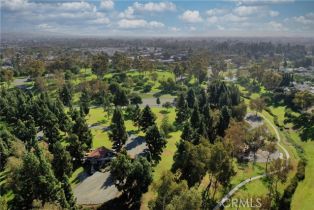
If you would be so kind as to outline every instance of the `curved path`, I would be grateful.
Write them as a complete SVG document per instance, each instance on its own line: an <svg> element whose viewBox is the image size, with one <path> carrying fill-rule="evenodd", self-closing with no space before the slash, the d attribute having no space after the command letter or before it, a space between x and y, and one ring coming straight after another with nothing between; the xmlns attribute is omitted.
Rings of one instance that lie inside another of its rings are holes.
<svg viewBox="0 0 314 210"><path fill-rule="evenodd" d="M249 178L243 181L232 189L232 190L228 192L214 208L214 210L218 210L219 208L223 206L224 203L230 199L230 197L242 187L248 183L255 180L260 179L266 176L267 175L265 172L264 174L252 177ZM286 160L290 159L290 155L286 149L280 144L281 140L280 134L279 133L277 129L270 120L266 118L263 114L260 114L263 119L274 129L276 135L277 141L277 145L284 151L286 158ZM275 173L278 171L274 171L269 174ZM288 161L287 164L288 166Z"/></svg>

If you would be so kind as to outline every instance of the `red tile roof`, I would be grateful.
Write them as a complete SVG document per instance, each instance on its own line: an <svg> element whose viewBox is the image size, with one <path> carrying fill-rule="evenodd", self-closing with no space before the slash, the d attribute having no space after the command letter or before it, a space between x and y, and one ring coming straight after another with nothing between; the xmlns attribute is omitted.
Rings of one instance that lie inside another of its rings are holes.
<svg viewBox="0 0 314 210"><path fill-rule="evenodd" d="M92 151L88 154L87 153L87 158L100 158L105 157L108 152L112 152L111 150L104 147L100 147Z"/></svg>

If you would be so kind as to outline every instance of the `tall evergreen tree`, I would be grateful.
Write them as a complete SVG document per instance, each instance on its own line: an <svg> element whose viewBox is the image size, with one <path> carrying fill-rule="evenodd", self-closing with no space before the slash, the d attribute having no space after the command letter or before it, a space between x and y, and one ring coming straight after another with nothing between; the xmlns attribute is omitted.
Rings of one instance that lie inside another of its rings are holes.
<svg viewBox="0 0 314 210"><path fill-rule="evenodd" d="M176 107L176 117L175 121L177 125L182 126L184 123L189 117L189 111L188 106L185 99L183 94L180 94Z"/></svg>
<svg viewBox="0 0 314 210"><path fill-rule="evenodd" d="M69 152L71 155L73 163L73 169L75 169L79 167L81 165L83 157L84 157L84 150L86 150L86 145L85 145L80 141L79 140L78 136L74 134L70 134L70 135L67 139L68 145L66 148Z"/></svg>
<svg viewBox="0 0 314 210"><path fill-rule="evenodd" d="M74 123L72 130L72 133L77 135L79 139L82 143L86 145L86 148L91 148L92 144L92 135L90 129L89 129L87 124L86 121L83 116L81 116L77 111L73 111L75 112Z"/></svg>
<svg viewBox="0 0 314 210"><path fill-rule="evenodd" d="M85 115L87 115L89 112L90 101L90 97L89 93L86 88L84 88L81 95L80 100L80 108L84 114Z"/></svg>
<svg viewBox="0 0 314 210"><path fill-rule="evenodd" d="M126 142L128 137L125 126L124 121L124 119L120 108L117 107L114 111L110 127L111 130L109 134L109 137L113 143L113 147L116 151L120 151L122 147L125 143Z"/></svg>
<svg viewBox="0 0 314 210"><path fill-rule="evenodd" d="M191 87L188 91L187 96L187 100L186 98L188 106L188 107L192 109L194 106L196 99L195 93L193 89Z"/></svg>
<svg viewBox="0 0 314 210"><path fill-rule="evenodd" d="M72 158L69 152L65 150L65 149L60 142L56 142L53 146L52 149L53 157L52 166L54 170L54 173L56 177L59 181L62 181L63 177L66 176L70 176L72 172L72 167L71 158Z"/></svg>
<svg viewBox="0 0 314 210"><path fill-rule="evenodd" d="M59 97L62 102L65 106L71 106L72 96L72 92L71 88L69 84L65 84L59 92Z"/></svg>
<svg viewBox="0 0 314 210"><path fill-rule="evenodd" d="M193 138L193 132L194 132L190 124L190 122L186 121L188 122L185 122L183 130L181 135L181 139L183 139L183 140L192 142Z"/></svg>
<svg viewBox="0 0 314 210"><path fill-rule="evenodd" d="M13 191L14 192L13 209L31 209L34 200L40 200L44 204L48 202L55 202L59 203L62 208L68 208L69 206L65 198L64 191L62 190L61 183L54 177L53 172L49 163L45 159L42 153L37 146L36 152L37 156L33 153L27 153L23 158L23 162L22 166L14 176L15 181Z"/></svg>
<svg viewBox="0 0 314 210"><path fill-rule="evenodd" d="M69 179L66 175L64 175L61 182L62 184L62 188L64 192L65 196L66 199L68 204L69 204L69 209L71 210L75 210L77 209L76 202L76 198L74 197L72 189L70 184Z"/></svg>
<svg viewBox="0 0 314 210"><path fill-rule="evenodd" d="M201 88L200 94L198 98L199 108L201 111L203 108L207 103L207 99L208 97L204 88Z"/></svg>
<svg viewBox="0 0 314 210"><path fill-rule="evenodd" d="M223 136L224 136L225 131L228 127L230 122L231 116L230 110L229 110L227 106L223 106L221 110L217 131L218 135Z"/></svg>
<svg viewBox="0 0 314 210"><path fill-rule="evenodd" d="M145 140L153 160L154 160L155 164L159 162L161 158L160 157L164 147L166 146L166 142L165 138L161 135L156 125L154 125L149 127L146 133Z"/></svg>
<svg viewBox="0 0 314 210"><path fill-rule="evenodd" d="M214 123L213 115L210 107L208 103L207 105L204 106L203 111L203 118L207 134L207 136L211 143L213 143L216 137L216 131Z"/></svg>
<svg viewBox="0 0 314 210"><path fill-rule="evenodd" d="M196 104L195 104L191 115L190 122L191 125L194 129L198 129L200 125L201 118L198 105Z"/></svg>
<svg viewBox="0 0 314 210"><path fill-rule="evenodd" d="M149 127L155 124L156 117L155 117L154 113L153 113L148 105L146 105L144 109L143 109L140 117L139 124L143 131L146 131L148 128Z"/></svg>
<svg viewBox="0 0 314 210"><path fill-rule="evenodd" d="M113 104L114 102L115 106L127 106L129 103L128 98L124 89L120 88L118 88L114 95Z"/></svg>

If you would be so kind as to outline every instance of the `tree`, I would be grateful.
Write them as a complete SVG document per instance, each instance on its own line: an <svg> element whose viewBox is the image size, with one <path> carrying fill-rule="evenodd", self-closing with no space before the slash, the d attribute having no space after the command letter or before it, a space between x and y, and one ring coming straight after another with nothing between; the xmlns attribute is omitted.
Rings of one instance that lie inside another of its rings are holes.
<svg viewBox="0 0 314 210"><path fill-rule="evenodd" d="M208 162L208 171L210 175L210 180L206 188L204 195L204 197L208 199L210 191L212 192L212 199L214 199L219 184L223 186L225 189L230 183L230 181L231 177L235 175L235 172L233 166L232 158L231 158L229 145L225 145L221 142L217 142L212 146L211 150L211 154L210 159ZM214 189L210 190L211 186Z"/></svg>
<svg viewBox="0 0 314 210"><path fill-rule="evenodd" d="M233 118L240 122L241 121L243 120L246 115L247 111L247 105L243 102L238 105L234 106L231 107L232 115Z"/></svg>
<svg viewBox="0 0 314 210"><path fill-rule="evenodd" d="M92 72L97 75L98 80L99 79L103 78L103 77L105 73L108 69L109 62L109 58L107 54L103 53L99 54L97 54L97 55L93 57L92 66Z"/></svg>
<svg viewBox="0 0 314 210"><path fill-rule="evenodd" d="M187 99L186 97L187 103L189 108L193 108L196 100L195 93L193 89L189 89L187 95Z"/></svg>
<svg viewBox="0 0 314 210"><path fill-rule="evenodd" d="M176 125L181 126L185 123L184 122L188 120L189 116L189 109L183 94L180 94L176 107L176 120L175 118Z"/></svg>
<svg viewBox="0 0 314 210"><path fill-rule="evenodd" d="M188 210L186 209L193 210L200 210L201 208L202 201L201 196L197 188L198 187L194 187L184 192L180 191L182 192L178 195L174 196L170 203L166 206L166 210Z"/></svg>
<svg viewBox="0 0 314 210"><path fill-rule="evenodd" d="M196 104L195 104L191 115L190 122L191 126L195 129L199 129L200 127L201 118L198 105Z"/></svg>
<svg viewBox="0 0 314 210"><path fill-rule="evenodd" d="M71 187L70 182L67 176L65 175L64 175L61 181L63 192L64 190L65 197L68 203L71 210L76 210L77 208L76 203L76 199L73 194L72 188Z"/></svg>
<svg viewBox="0 0 314 210"><path fill-rule="evenodd" d="M265 145L265 150L268 152L266 161L265 172L267 174L268 165L270 158L271 154L273 154L276 150L276 144L275 142L271 142Z"/></svg>
<svg viewBox="0 0 314 210"><path fill-rule="evenodd" d="M158 163L160 160L161 159L160 156L162 153L163 149L166 145L166 141L165 139L160 133L156 125L153 125L149 127L146 133L145 140L149 150L152 158L154 161L154 163Z"/></svg>
<svg viewBox="0 0 314 210"><path fill-rule="evenodd" d="M160 99L161 98L157 97L156 102L157 105L160 105L161 101L160 103Z"/></svg>
<svg viewBox="0 0 314 210"><path fill-rule="evenodd" d="M310 107L314 104L314 95L308 91L298 91L295 95L293 101L294 104L299 108L303 110L304 109L306 109Z"/></svg>
<svg viewBox="0 0 314 210"><path fill-rule="evenodd" d="M221 110L220 116L219 117L219 121L217 130L217 134L221 136L224 136L225 132L225 131L228 127L230 122L231 116L230 110L227 108L229 107L223 106Z"/></svg>
<svg viewBox="0 0 314 210"><path fill-rule="evenodd" d="M161 130L163 135L166 137L168 137L169 133L173 131L174 130L173 126L169 121L169 117L166 115L164 115L160 126L160 130Z"/></svg>
<svg viewBox="0 0 314 210"><path fill-rule="evenodd" d="M256 111L256 117L258 112L262 112L263 110L264 108L265 110L266 105L264 99L262 98L255 98L257 99L252 99L250 102L249 106L251 107L249 108Z"/></svg>
<svg viewBox="0 0 314 210"><path fill-rule="evenodd" d="M142 109L141 115L139 121L139 126L143 129L141 130L146 131L148 128L149 127L155 124L156 117L147 104L143 110Z"/></svg>
<svg viewBox="0 0 314 210"><path fill-rule="evenodd" d="M74 123L72 130L72 133L77 135L78 138L81 143L85 145L83 146L87 149L91 148L92 144L92 135L90 130L83 116L82 116L76 111L75 110L74 119L73 117Z"/></svg>
<svg viewBox="0 0 314 210"><path fill-rule="evenodd" d="M68 204L65 198L64 192L61 187L61 184L54 176L50 165L45 159L37 147L38 156L32 153L27 153L23 158L23 163L21 168L17 172L14 179L15 181L13 189L14 195L13 205L13 209L30 209L32 206L32 204L35 199L40 200L44 204L48 202L57 202L64 208L68 208Z"/></svg>
<svg viewBox="0 0 314 210"><path fill-rule="evenodd" d="M187 141L181 141L177 146L177 150L174 156L174 163L171 170L174 172L178 171L181 173L180 178L187 181L189 186L192 186L200 182L207 172L208 162L210 158L211 153L208 141L202 140L199 145L194 145Z"/></svg>
<svg viewBox="0 0 314 210"><path fill-rule="evenodd" d="M114 69L120 72L129 70L131 66L131 62L133 62L128 58L126 54L121 52L116 51L113 56L112 59L112 65Z"/></svg>
<svg viewBox="0 0 314 210"><path fill-rule="evenodd" d="M113 104L114 102L115 106L127 106L129 103L125 90L124 90L121 88L117 89L117 90L114 95Z"/></svg>
<svg viewBox="0 0 314 210"><path fill-rule="evenodd" d="M59 97L62 102L65 106L71 106L72 96L72 92L71 88L69 84L65 84L59 92Z"/></svg>
<svg viewBox="0 0 314 210"><path fill-rule="evenodd" d="M141 115L141 110L138 105L136 105L134 110L133 112L132 121L133 119L133 124L138 127L138 131L139 129L139 123Z"/></svg>
<svg viewBox="0 0 314 210"><path fill-rule="evenodd" d="M74 134L70 134L68 138L67 137L67 142L69 143L66 148L69 152L72 158L73 164L73 168L74 170L80 166L84 157L84 150L86 150L86 145L85 147L81 141L80 143L78 136Z"/></svg>
<svg viewBox="0 0 314 210"><path fill-rule="evenodd" d="M69 152L65 150L65 149L60 142L56 142L53 146L52 149L53 157L52 166L54 170L54 173L56 177L59 181L62 181L63 177L66 176L70 176L72 172L72 169L71 156Z"/></svg>
<svg viewBox="0 0 314 210"><path fill-rule="evenodd" d="M34 142L36 138L36 134L37 132L33 118L32 118L29 120L24 122L19 119L17 122L16 126L14 126L14 132L15 136L24 142L25 142L28 147L33 146Z"/></svg>
<svg viewBox="0 0 314 210"><path fill-rule="evenodd" d="M179 64L176 64L174 70L173 70L175 77L175 81L177 81L177 79L181 74L181 70Z"/></svg>
<svg viewBox="0 0 314 210"><path fill-rule="evenodd" d="M246 144L247 144L249 148L247 149L253 153L254 157L254 162L256 158L256 153L263 145L264 147L265 139L265 134L267 133L267 129L265 126L262 126L255 128L249 131L248 136L246 139Z"/></svg>
<svg viewBox="0 0 314 210"><path fill-rule="evenodd" d="M271 200L275 201L275 204L279 203L280 196L279 195L278 188L278 184L281 183L285 183L287 179L288 173L291 168L287 160L282 160L278 158L271 163L270 167L270 171L274 171L277 173L269 173L266 177L266 182L268 190L268 198L269 196Z"/></svg>
<svg viewBox="0 0 314 210"><path fill-rule="evenodd" d="M193 142L194 132L194 131L191 126L189 122L187 122L189 121L185 122L181 136L181 139L185 141Z"/></svg>
<svg viewBox="0 0 314 210"><path fill-rule="evenodd" d="M249 132L249 125L245 122L239 122L231 121L229 126L227 130L225 132L225 138L224 136L225 141L229 143L230 144L232 148L232 152L231 153L232 157L237 157L235 158L240 159L243 157L246 146L247 133Z"/></svg>
<svg viewBox="0 0 314 210"><path fill-rule="evenodd" d="M13 71L9 69L1 69L0 74L0 82L6 82L8 85L8 87L13 80L15 78L13 77L14 75Z"/></svg>
<svg viewBox="0 0 314 210"><path fill-rule="evenodd" d="M136 94L132 94L134 95L131 95L130 99L130 103L134 105L142 104L143 102L142 101L142 97L141 99L140 95Z"/></svg>
<svg viewBox="0 0 314 210"><path fill-rule="evenodd" d="M216 131L214 119L213 113L209 105L210 104L206 104L203 109L203 120L205 123L205 127L207 135L206 135L211 143L213 143L216 137Z"/></svg>
<svg viewBox="0 0 314 210"><path fill-rule="evenodd" d="M111 163L110 169L115 185L130 201L135 202L139 202L141 197L142 193L147 192L149 186L152 181L152 170L150 164L146 158L140 157L134 160L132 160L127 154L120 153Z"/></svg>
<svg viewBox="0 0 314 210"><path fill-rule="evenodd" d="M280 84L282 80L282 75L279 74L279 73L268 70L263 73L262 79L262 83L268 90L272 90L278 87Z"/></svg>
<svg viewBox="0 0 314 210"><path fill-rule="evenodd" d="M45 65L43 61L39 60L35 60L30 58L29 57L23 65L24 68L27 73L33 78L35 78L42 75L43 74L45 69Z"/></svg>
<svg viewBox="0 0 314 210"><path fill-rule="evenodd" d="M85 87L82 91L82 93L80 99L80 107L81 111L85 114L83 115L87 115L89 112L90 99L90 95L87 89Z"/></svg>
<svg viewBox="0 0 314 210"><path fill-rule="evenodd" d="M114 111L113 116L111 121L109 137L110 139L113 143L113 147L116 151L120 151L122 147L125 143L127 141L128 137L125 126L124 121L124 119L120 108L117 107Z"/></svg>
<svg viewBox="0 0 314 210"><path fill-rule="evenodd" d="M185 209L194 210L201 210L201 196L198 190L194 187L189 189L185 180L181 181L178 181L176 175L170 172L164 172L161 177L160 181L156 187L157 195L156 199L149 204L149 208L152 210L157 210L161 209L172 210L176 209L179 210L187 210Z"/></svg>

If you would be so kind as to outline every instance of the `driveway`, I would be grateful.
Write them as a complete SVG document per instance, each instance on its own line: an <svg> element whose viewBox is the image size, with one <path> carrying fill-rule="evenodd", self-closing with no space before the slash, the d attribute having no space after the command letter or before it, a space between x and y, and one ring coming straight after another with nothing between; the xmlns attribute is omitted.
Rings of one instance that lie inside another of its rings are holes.
<svg viewBox="0 0 314 210"><path fill-rule="evenodd" d="M93 175L89 176L86 178L80 183L77 186L73 191L76 198L78 204L101 204L117 197L121 194L120 193L113 183L110 174L110 172L100 172L96 171Z"/></svg>

